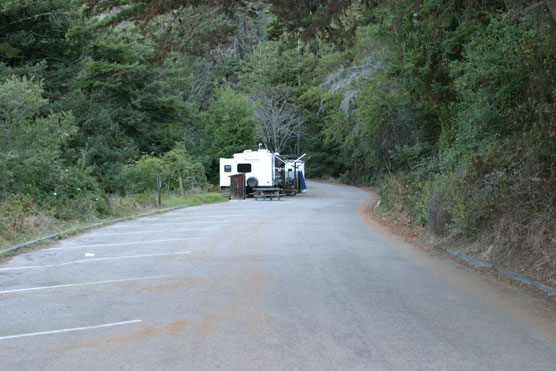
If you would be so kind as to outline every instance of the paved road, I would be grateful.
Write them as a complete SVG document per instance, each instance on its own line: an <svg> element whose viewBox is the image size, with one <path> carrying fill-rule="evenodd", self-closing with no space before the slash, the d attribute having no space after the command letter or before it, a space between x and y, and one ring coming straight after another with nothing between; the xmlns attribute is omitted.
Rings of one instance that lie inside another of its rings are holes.
<svg viewBox="0 0 556 371"><path fill-rule="evenodd" d="M280 201L240 201L190 208L113 225L58 242L50 248L20 255L0 265L0 370L451 370L556 370L556 317L548 305L507 284L491 281L452 261L430 256L372 229L356 216L356 210L369 199L368 194L352 188L311 183L309 193Z"/></svg>

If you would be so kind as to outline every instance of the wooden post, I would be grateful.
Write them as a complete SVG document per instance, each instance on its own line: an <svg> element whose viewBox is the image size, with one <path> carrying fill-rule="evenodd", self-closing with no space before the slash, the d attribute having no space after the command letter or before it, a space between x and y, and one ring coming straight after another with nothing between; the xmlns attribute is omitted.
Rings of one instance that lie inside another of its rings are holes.
<svg viewBox="0 0 556 371"><path fill-rule="evenodd" d="M180 192L183 199L184 197L184 191L182 177L183 176L179 176L179 180Z"/></svg>
<svg viewBox="0 0 556 371"><path fill-rule="evenodd" d="M157 178L157 194L158 192L157 203L158 207L161 207L161 188L162 184L161 183L161 179L159 178Z"/></svg>

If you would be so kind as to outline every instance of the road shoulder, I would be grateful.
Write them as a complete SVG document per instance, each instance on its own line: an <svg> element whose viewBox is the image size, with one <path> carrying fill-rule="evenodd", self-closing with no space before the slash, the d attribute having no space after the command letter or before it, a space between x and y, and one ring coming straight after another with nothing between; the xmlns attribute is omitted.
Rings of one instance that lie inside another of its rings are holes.
<svg viewBox="0 0 556 371"><path fill-rule="evenodd" d="M399 222L388 219L382 219L372 212L372 208L376 205L379 199L375 189L352 187L360 191L371 194L371 199L357 209L357 216L364 223L389 246L409 261L421 267L438 278L450 283L463 290L479 298L482 302L495 307L509 315L516 320L523 322L535 328L545 336L556 341L556 301L553 296L529 285L520 284L495 270L476 267L452 256L445 251L430 244L417 232Z"/></svg>

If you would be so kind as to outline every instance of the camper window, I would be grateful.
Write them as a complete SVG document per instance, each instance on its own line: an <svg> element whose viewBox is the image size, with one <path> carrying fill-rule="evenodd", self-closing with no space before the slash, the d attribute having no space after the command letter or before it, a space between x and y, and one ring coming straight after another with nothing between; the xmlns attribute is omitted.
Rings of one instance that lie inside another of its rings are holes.
<svg viewBox="0 0 556 371"><path fill-rule="evenodd" d="M237 172L240 173L247 173L251 172L251 164L246 163L242 163L237 165Z"/></svg>
<svg viewBox="0 0 556 371"><path fill-rule="evenodd" d="M224 168L224 172L231 172L232 168L231 165L225 165Z"/></svg>

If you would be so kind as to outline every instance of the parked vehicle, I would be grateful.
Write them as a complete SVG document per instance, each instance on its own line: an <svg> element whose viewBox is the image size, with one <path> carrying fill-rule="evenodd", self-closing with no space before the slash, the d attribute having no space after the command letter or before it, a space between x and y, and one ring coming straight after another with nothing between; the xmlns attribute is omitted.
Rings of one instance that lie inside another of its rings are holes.
<svg viewBox="0 0 556 371"><path fill-rule="evenodd" d="M245 174L245 185L249 193L254 189L267 188L293 189L299 192L304 192L306 189L304 177L304 167L305 161L301 160L306 154L294 160L281 157L278 153L273 153L259 145L259 150L246 150L240 153L234 154L232 158L220 158L220 189L226 189L230 187L231 183L231 176L238 174Z"/></svg>
<svg viewBox="0 0 556 371"><path fill-rule="evenodd" d="M281 160L273 153L266 149L261 148L257 151L247 150L241 153L234 154L232 158L220 158L220 189L230 187L230 176L241 173L245 174L246 184L247 188L268 187L277 187L281 179L277 169L279 169Z"/></svg>

